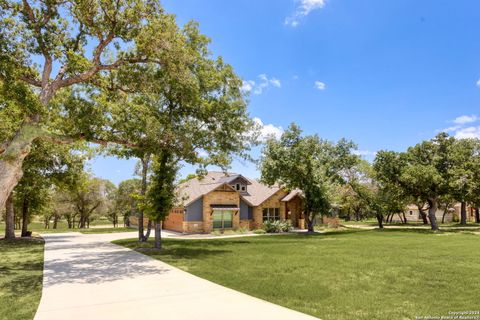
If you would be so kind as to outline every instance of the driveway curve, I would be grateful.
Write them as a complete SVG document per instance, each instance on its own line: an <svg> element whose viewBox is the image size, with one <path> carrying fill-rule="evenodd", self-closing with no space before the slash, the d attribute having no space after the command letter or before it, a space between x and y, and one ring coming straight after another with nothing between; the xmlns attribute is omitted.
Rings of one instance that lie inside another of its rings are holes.
<svg viewBox="0 0 480 320"><path fill-rule="evenodd" d="M245 320L259 319L294 320L312 320L316 318L270 303L213 283L190 274L164 263L126 248L111 244L112 240L135 237L136 233L93 234L68 233L60 234L45 234L45 261L42 298L34 320L79 319L83 320L110 319L114 320L131 319L214 320L218 319Z"/></svg>

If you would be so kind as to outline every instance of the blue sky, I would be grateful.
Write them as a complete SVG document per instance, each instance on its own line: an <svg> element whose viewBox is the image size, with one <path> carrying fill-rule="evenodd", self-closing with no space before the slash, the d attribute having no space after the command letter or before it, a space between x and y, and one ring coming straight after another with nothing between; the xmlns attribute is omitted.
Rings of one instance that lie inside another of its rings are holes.
<svg viewBox="0 0 480 320"><path fill-rule="evenodd" d="M431 138L440 130L448 129L450 133L459 137L480 136L479 106L480 100L480 42L480 2L473 0L454 1L412 0L391 1L379 0L236 0L232 1L164 0L163 4L167 11L176 14L180 26L192 19L198 21L202 32L212 39L212 53L223 56L244 80L244 90L250 90L249 113L264 124L266 132L279 133L292 122L299 124L307 134L317 133L323 138L334 140L344 137L355 141L366 158L371 160L375 151L383 149L402 150L422 140ZM91 167L95 175L109 179L117 183L132 176L135 160L120 160L100 157L91 161ZM254 165L235 161L231 170L252 177L258 176ZM182 175L193 172L193 168L187 166L181 170ZM258 157L258 149L252 154Z"/></svg>

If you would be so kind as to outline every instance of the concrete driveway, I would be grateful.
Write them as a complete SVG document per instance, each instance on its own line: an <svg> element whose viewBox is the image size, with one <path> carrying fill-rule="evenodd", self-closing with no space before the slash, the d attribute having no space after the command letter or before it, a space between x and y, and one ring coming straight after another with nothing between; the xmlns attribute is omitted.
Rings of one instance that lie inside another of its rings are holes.
<svg viewBox="0 0 480 320"><path fill-rule="evenodd" d="M136 232L106 234L82 234L78 233L48 234L43 235L46 242L43 293L35 320L61 320L132 319L145 320L149 319L202 320L226 319L237 320L255 319L296 320L311 320L316 318L243 294L189 274L162 262L125 248L111 244L112 240L135 237Z"/></svg>

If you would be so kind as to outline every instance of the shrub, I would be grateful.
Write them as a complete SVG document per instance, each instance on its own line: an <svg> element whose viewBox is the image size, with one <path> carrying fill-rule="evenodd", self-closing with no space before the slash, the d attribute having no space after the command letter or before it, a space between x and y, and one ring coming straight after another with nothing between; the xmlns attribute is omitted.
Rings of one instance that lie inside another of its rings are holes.
<svg viewBox="0 0 480 320"><path fill-rule="evenodd" d="M458 213L457 215L456 211L454 214L453 212L452 218L452 222L458 222L460 221L460 217Z"/></svg>
<svg viewBox="0 0 480 320"><path fill-rule="evenodd" d="M267 232L263 229L257 229L252 232L255 234L264 234Z"/></svg>
<svg viewBox="0 0 480 320"><path fill-rule="evenodd" d="M281 231L282 232L290 232L292 230L292 226L290 221L284 221L280 223Z"/></svg>
<svg viewBox="0 0 480 320"><path fill-rule="evenodd" d="M240 227L237 231L237 233L241 234L245 234L249 232L248 228L242 227Z"/></svg>
<svg viewBox="0 0 480 320"><path fill-rule="evenodd" d="M288 221L281 221L278 220L274 221L268 221L264 222L263 226L263 230L268 233L272 233L289 232L292 228L291 223Z"/></svg>

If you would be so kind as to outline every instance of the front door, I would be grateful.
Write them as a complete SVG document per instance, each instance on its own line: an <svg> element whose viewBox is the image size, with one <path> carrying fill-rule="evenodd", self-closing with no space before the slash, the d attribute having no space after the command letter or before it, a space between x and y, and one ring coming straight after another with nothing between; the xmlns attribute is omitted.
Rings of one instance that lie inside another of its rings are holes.
<svg viewBox="0 0 480 320"><path fill-rule="evenodd" d="M233 211L227 210L214 210L213 213L213 229L228 229L232 228L233 224Z"/></svg>

